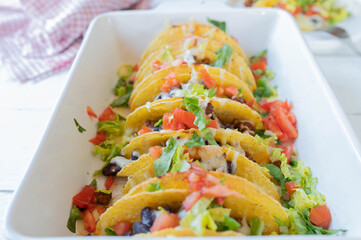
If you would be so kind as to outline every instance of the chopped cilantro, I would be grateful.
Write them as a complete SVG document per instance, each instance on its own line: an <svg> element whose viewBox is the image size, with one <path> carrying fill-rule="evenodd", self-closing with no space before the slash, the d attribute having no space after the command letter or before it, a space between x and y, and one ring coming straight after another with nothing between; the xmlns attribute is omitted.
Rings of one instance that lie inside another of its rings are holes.
<svg viewBox="0 0 361 240"><path fill-rule="evenodd" d="M76 220L82 219L81 216L81 212L77 206L73 205L71 209L70 215L68 219L67 226L67 227L71 232L75 233L76 231Z"/></svg>
<svg viewBox="0 0 361 240"><path fill-rule="evenodd" d="M221 30L225 32L226 32L226 22L222 21L218 21L210 18L207 18L208 22L213 25L220 29Z"/></svg>
<svg viewBox="0 0 361 240"><path fill-rule="evenodd" d="M93 186L97 187L97 183L96 179L93 179L91 183L90 182L89 186Z"/></svg>
<svg viewBox="0 0 361 240"><path fill-rule="evenodd" d="M75 124L78 129L79 132L81 133L87 130L81 126L80 125L74 117L74 120Z"/></svg>

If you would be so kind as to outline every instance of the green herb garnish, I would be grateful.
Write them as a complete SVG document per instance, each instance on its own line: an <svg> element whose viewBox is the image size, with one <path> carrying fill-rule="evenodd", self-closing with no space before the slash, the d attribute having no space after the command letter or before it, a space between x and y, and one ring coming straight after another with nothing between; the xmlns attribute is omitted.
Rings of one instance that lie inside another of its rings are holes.
<svg viewBox="0 0 361 240"><path fill-rule="evenodd" d="M87 130L81 126L80 125L76 119L74 117L74 120L75 124L78 129L79 132L81 133Z"/></svg>
<svg viewBox="0 0 361 240"><path fill-rule="evenodd" d="M156 175L157 176L159 176L163 175L168 172L174 155L178 145L176 141L171 137L168 142L168 144L166 148L165 147L161 155L154 163L154 167Z"/></svg>
<svg viewBox="0 0 361 240"><path fill-rule="evenodd" d="M184 144L185 146L190 147L199 147L205 145L204 139L201 137L195 132L193 132L192 138Z"/></svg>
<svg viewBox="0 0 361 240"><path fill-rule="evenodd" d="M217 58L216 61L210 66L217 67L222 67L226 65L229 61L233 53L233 49L228 44L224 44L220 49L215 52L217 54Z"/></svg>
<svg viewBox="0 0 361 240"><path fill-rule="evenodd" d="M221 30L225 32L226 32L226 22L224 21L219 21L209 18L207 18L208 22L213 25L220 29Z"/></svg>
<svg viewBox="0 0 361 240"><path fill-rule="evenodd" d="M67 222L67 227L71 232L75 233L76 231L76 220L78 220L82 219L81 216L81 212L77 206L73 205L71 209L70 215Z"/></svg>

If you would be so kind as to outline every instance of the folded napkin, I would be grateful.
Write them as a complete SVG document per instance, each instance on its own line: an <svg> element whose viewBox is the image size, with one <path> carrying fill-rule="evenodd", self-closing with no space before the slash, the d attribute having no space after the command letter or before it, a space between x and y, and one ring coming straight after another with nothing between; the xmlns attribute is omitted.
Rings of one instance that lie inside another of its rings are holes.
<svg viewBox="0 0 361 240"><path fill-rule="evenodd" d="M69 67L72 62L81 43L83 35L91 20L97 15L106 12L134 7L138 0L78 0L74 1L70 0L20 0L20 4L21 8L4 7L0 7L0 65L5 66L14 79L24 82L30 80L37 81Z"/></svg>

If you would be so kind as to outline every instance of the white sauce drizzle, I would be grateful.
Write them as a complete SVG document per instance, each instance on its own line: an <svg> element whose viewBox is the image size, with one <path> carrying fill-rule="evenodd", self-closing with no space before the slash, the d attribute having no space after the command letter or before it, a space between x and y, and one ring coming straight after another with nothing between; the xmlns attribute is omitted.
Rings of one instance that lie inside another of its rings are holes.
<svg viewBox="0 0 361 240"><path fill-rule="evenodd" d="M203 34L203 37L209 37L209 39L213 39L213 35L215 30L217 29L213 28L207 32Z"/></svg>
<svg viewBox="0 0 361 240"><path fill-rule="evenodd" d="M234 153L232 161L232 174L235 174L237 169L237 160L239 156L239 153L235 151L234 152Z"/></svg>
<svg viewBox="0 0 361 240"><path fill-rule="evenodd" d="M152 104L148 101L145 105L145 106L148 110L149 114L151 112L150 109L150 105Z"/></svg>
<svg viewBox="0 0 361 240"><path fill-rule="evenodd" d="M110 162L111 163L116 163L119 167L123 168L123 167L133 161L122 156L117 156L113 158L112 159Z"/></svg>

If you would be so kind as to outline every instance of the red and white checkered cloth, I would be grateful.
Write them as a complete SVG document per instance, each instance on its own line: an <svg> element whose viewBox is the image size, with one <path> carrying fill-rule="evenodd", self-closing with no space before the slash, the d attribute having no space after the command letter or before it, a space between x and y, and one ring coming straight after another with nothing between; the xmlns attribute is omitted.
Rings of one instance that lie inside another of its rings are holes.
<svg viewBox="0 0 361 240"><path fill-rule="evenodd" d="M83 34L91 20L97 15L109 11L124 9L129 8L139 1L137 0L20 0L21 9L17 9L9 7L0 7L0 64L6 67L8 71L12 74L12 78L17 79L23 82L30 80L37 81L69 67L73 60L80 45Z"/></svg>

